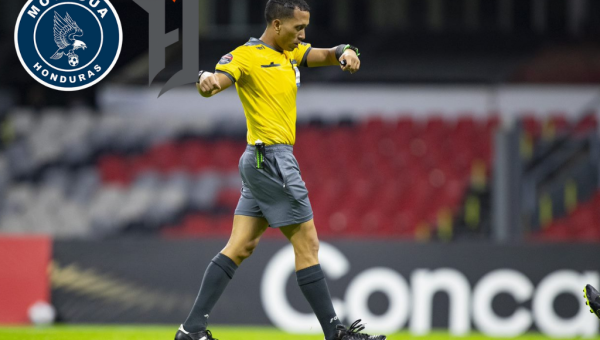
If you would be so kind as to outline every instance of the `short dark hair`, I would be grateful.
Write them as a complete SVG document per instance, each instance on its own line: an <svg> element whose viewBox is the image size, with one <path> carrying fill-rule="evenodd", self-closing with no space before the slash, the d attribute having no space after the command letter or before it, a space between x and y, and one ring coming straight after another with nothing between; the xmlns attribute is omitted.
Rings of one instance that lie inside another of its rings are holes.
<svg viewBox="0 0 600 340"><path fill-rule="evenodd" d="M305 0L269 0L266 5L265 14L265 19L269 25L273 20L278 19L286 19L294 17L294 10L297 8L302 11L310 12L310 8Z"/></svg>

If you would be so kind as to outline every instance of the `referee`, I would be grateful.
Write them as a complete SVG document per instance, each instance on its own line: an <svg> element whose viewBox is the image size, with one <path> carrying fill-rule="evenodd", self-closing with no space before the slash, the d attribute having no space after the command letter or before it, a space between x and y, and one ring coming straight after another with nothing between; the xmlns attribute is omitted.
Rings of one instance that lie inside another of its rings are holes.
<svg viewBox="0 0 600 340"><path fill-rule="evenodd" d="M304 0L268 0L265 12L267 27L260 39L251 38L247 43L222 57L216 67L216 73L201 71L196 86L202 97L211 97L235 84L238 94L243 105L247 123L247 148L239 161L239 169L243 183L240 199L235 212L231 236L225 248L213 258L205 273L197 299L187 319L176 334L175 340L213 340L211 332L207 328L209 314L241 263L250 256L267 228L279 228L294 247L297 282L303 294L312 308L322 327L326 340L354 340L361 339L386 340L386 335L372 336L359 332L365 328L357 320L348 328L342 325L334 310L326 281L318 260L319 243L307 190L300 174L299 166L292 152L296 134L296 95L301 83L299 67L340 66L343 71L354 73L360 69L358 49L346 44L329 49L311 48L310 44L304 43L305 31L310 19L310 8Z"/></svg>

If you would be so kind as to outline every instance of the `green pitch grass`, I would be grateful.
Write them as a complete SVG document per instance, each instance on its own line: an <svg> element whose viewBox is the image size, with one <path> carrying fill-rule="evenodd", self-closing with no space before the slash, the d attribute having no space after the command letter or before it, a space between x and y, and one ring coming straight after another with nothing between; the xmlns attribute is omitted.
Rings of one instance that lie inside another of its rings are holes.
<svg viewBox="0 0 600 340"><path fill-rule="evenodd" d="M103 340L172 340L179 325L166 326L69 326L56 326L44 328L28 327L0 327L0 340ZM270 328L248 327L233 327L217 326L211 328L214 336L221 340L323 340L322 335L292 335ZM420 337L414 337L407 333L400 333L387 336L389 340L411 339L432 340L449 339L449 334L442 332L438 332L431 335ZM519 340L540 340L549 338L535 334L518 337ZM455 339L468 340L491 339L491 338L479 335L472 335ZM595 339L600 340L600 337Z"/></svg>

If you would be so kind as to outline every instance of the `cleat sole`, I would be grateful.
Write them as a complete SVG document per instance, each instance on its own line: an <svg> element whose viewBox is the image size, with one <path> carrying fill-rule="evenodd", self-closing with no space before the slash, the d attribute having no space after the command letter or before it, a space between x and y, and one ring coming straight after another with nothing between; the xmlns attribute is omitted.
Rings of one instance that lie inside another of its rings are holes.
<svg viewBox="0 0 600 340"><path fill-rule="evenodd" d="M587 290L587 285L583 290L584 294L584 298L586 303L586 305L590 307L590 313L595 314L600 320L600 309L596 312L594 312L593 308L592 310L592 306L589 301L589 298Z"/></svg>

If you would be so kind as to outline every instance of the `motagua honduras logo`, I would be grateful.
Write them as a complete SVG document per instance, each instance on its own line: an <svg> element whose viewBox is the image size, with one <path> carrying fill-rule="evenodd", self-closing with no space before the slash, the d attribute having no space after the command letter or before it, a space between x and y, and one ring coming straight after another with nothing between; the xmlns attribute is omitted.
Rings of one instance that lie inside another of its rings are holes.
<svg viewBox="0 0 600 340"><path fill-rule="evenodd" d="M32 77L42 84L53 89L63 91L77 91L93 86L109 74L120 55L123 37L121 23L117 13L109 0L29 0L20 13L15 28L15 43L17 53L24 67Z"/></svg>

